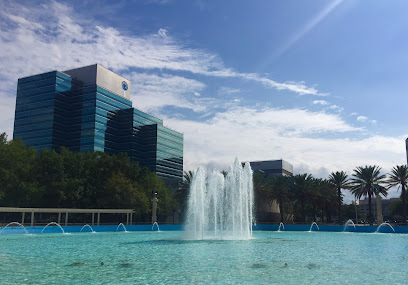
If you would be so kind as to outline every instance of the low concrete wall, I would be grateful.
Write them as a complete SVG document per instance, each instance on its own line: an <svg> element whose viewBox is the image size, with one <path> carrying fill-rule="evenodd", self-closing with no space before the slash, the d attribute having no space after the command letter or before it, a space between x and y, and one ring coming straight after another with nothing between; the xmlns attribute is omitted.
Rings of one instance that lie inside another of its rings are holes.
<svg viewBox="0 0 408 285"><path fill-rule="evenodd" d="M97 232L109 232L122 231L124 230L122 226L118 229L118 225L103 225L99 226L92 226L93 230ZM348 226L347 231L350 232L354 232L371 233L377 231L377 226L356 226L354 229L353 226ZM131 225L125 226L128 231L157 231L157 226L152 227L152 225ZM330 225L319 225L319 231L330 232L341 232L344 230L344 226ZM276 223L271 225L259 225L253 226L253 231L277 231L279 227ZM310 225L289 225L285 225L285 231L310 231ZM183 230L183 225L172 225L165 224L159 225L160 231L178 231ZM21 234L25 233L22 227L14 227L8 226L1 234ZM77 233L81 231L82 226L65 226L67 227L62 227L66 233ZM29 233L36 234L40 233L45 228L42 226L35 226L33 227L29 226L25 228ZM44 233L61 233L61 229L57 226L51 225L44 230ZM408 226L394 226L395 233L408 233ZM392 229L388 226L382 226L379 232L384 233L393 233ZM82 232L90 232L90 227L85 227ZM312 230L317 232L317 227L314 225ZM0 232L2 229L0 226Z"/></svg>

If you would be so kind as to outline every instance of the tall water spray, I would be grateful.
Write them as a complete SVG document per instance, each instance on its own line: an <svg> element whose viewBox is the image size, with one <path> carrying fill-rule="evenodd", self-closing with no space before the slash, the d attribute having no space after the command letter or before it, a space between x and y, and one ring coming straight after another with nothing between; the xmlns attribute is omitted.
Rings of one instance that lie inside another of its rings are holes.
<svg viewBox="0 0 408 285"><path fill-rule="evenodd" d="M254 194L253 193L253 187L252 170L248 162L243 168L237 157L225 178L221 172L213 171L208 177L202 167L194 171L190 189L185 228L186 238L198 240L205 239L249 239L252 235L253 207Z"/></svg>

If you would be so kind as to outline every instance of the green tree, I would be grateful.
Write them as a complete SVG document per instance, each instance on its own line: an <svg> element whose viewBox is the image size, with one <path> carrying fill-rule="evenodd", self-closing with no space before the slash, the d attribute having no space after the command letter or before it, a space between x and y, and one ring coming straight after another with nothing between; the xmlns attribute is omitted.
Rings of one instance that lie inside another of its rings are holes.
<svg viewBox="0 0 408 285"><path fill-rule="evenodd" d="M387 182L389 188L396 186L398 186L398 190L401 186L402 213L403 222L406 223L407 219L406 201L406 197L405 192L408 182L408 170L406 165L402 165L400 166L394 166L390 173L388 177Z"/></svg>
<svg viewBox="0 0 408 285"><path fill-rule="evenodd" d="M63 200L62 184L64 180L63 178L64 174L63 157L53 150L43 150L37 154L34 161L34 166L32 172L33 178L38 184L38 191L36 196L32 196L31 202L32 206L45 207L62 207L61 203Z"/></svg>
<svg viewBox="0 0 408 285"><path fill-rule="evenodd" d="M30 205L32 196L38 191L38 186L32 174L36 153L34 149L26 147L24 143L20 140L14 140L0 145L0 189L2 198L0 201L0 205L12 207L25 207Z"/></svg>
<svg viewBox="0 0 408 285"><path fill-rule="evenodd" d="M0 134L0 145L4 145L7 144L8 141L7 140L8 137L6 133L4 132Z"/></svg>
<svg viewBox="0 0 408 285"><path fill-rule="evenodd" d="M397 200L394 200L391 204L389 208L389 213L393 220L396 221L401 221L402 219L403 212L402 201L401 199Z"/></svg>
<svg viewBox="0 0 408 285"><path fill-rule="evenodd" d="M332 212L337 210L335 210L338 204L338 198L337 194L338 194L336 190L328 180L322 180L321 190L322 192L321 197L322 205L322 209L325 213L327 223L331 223L332 217L331 219Z"/></svg>
<svg viewBox="0 0 408 285"><path fill-rule="evenodd" d="M179 187L177 191L176 192L175 197L181 209L182 215L183 216L186 209L187 202L190 189L190 186L192 182L193 176L193 172L191 171L184 171L183 178L181 182L179 183Z"/></svg>
<svg viewBox="0 0 408 285"><path fill-rule="evenodd" d="M354 201L351 202L353 203L346 205L348 204L343 204L342 206L342 210L343 216L345 220L349 220L350 219L358 221L361 215L359 205L356 205ZM356 216L357 213L357 218Z"/></svg>
<svg viewBox="0 0 408 285"><path fill-rule="evenodd" d="M105 194L101 203L100 208L134 208L137 214L142 214L148 211L149 207L149 200L145 192L136 184L132 180L128 178L121 172L114 172L106 181Z"/></svg>
<svg viewBox="0 0 408 285"><path fill-rule="evenodd" d="M271 195L277 202L279 206L280 214L280 221L284 223L284 205L287 201L288 200L289 192L290 187L291 177L279 175L275 176L273 176L270 180L270 187Z"/></svg>
<svg viewBox="0 0 408 285"><path fill-rule="evenodd" d="M386 175L380 175L381 167L373 165L375 166L361 166L354 169L353 177L351 180L352 183L351 192L358 200L363 196L368 197L368 201L369 209L368 219L371 225L373 224L373 220L371 202L372 196L382 194L385 198L387 195L387 189L381 185L385 183Z"/></svg>
<svg viewBox="0 0 408 285"><path fill-rule="evenodd" d="M258 209L256 209L256 212L259 212L259 201L262 200L268 203L269 203L275 199L272 193L271 188L270 178L266 173L262 172L254 172L253 177L254 192L255 204Z"/></svg>
<svg viewBox="0 0 408 285"><path fill-rule="evenodd" d="M332 172L329 176L329 182L337 191L337 198L338 216L338 220L339 224L342 224L343 220L342 213L341 208L342 210L342 195L343 197L341 190L344 189L350 189L350 183L348 179L348 175L343 171L335 171L337 172Z"/></svg>
<svg viewBox="0 0 408 285"><path fill-rule="evenodd" d="M134 208L138 216L139 221L149 221L151 209L150 197L153 190L157 192L157 197L160 201L158 205L158 215L163 220L178 208L172 192L155 173L133 161L125 154L111 155L101 152L84 152L74 153L65 148L61 148L57 152L53 150L44 150L37 153L33 148L29 148L20 140L7 141L7 137L4 133L0 135L0 206L19 207L56 207L79 208Z"/></svg>
<svg viewBox="0 0 408 285"><path fill-rule="evenodd" d="M326 216L326 221L331 220L330 210L334 205L336 201L335 196L336 198L336 193L331 185L328 180L319 178L313 178L312 181L311 186L308 192L308 196L307 201L311 204L312 210L312 215L315 221L317 220L317 215L319 215L323 220Z"/></svg>
<svg viewBox="0 0 408 285"><path fill-rule="evenodd" d="M306 223L306 204L308 201L309 196L310 198L310 191L312 188L313 180L313 176L310 174L304 173L306 174L298 174L293 177L293 182L292 187L293 195L298 202L300 203L301 209L301 213L302 221Z"/></svg>

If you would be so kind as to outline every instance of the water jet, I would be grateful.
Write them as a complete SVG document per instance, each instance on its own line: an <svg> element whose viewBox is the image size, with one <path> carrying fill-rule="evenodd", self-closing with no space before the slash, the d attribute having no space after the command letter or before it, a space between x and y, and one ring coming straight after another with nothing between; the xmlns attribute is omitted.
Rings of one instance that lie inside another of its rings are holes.
<svg viewBox="0 0 408 285"><path fill-rule="evenodd" d="M313 222L310 227L309 232L312 232L313 230L313 226L316 225L318 231L319 231L319 227L316 222Z"/></svg>
<svg viewBox="0 0 408 285"><path fill-rule="evenodd" d="M28 234L28 231L26 229L21 223L17 222L11 222L5 226L0 232L0 235L8 226L13 225L17 225L21 227L22 227L25 232L25 234Z"/></svg>
<svg viewBox="0 0 408 285"><path fill-rule="evenodd" d="M252 170L248 161L243 168L238 158L234 162L225 177L221 172L213 171L208 177L202 167L194 171L190 188L185 227L185 235L186 239L200 240L209 239L236 239L241 240L250 239L252 235L253 207L253 201L254 197L253 190Z"/></svg>
<svg viewBox="0 0 408 285"><path fill-rule="evenodd" d="M65 233L64 229L57 223L55 222L51 222L49 223L45 226L41 232L42 234L46 228L51 225L53 225L58 226L61 230L64 235Z"/></svg>
<svg viewBox="0 0 408 285"><path fill-rule="evenodd" d="M122 223L120 223L117 227L116 231L118 231L120 227L123 227L125 233L126 231L127 233L127 230L124 224Z"/></svg>

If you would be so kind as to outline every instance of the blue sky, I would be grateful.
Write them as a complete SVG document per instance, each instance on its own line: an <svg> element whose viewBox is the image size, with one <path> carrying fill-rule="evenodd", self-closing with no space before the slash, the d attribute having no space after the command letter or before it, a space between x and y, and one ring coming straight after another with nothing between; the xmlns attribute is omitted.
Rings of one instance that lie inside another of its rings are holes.
<svg viewBox="0 0 408 285"><path fill-rule="evenodd" d="M185 134L185 171L201 166L226 170L236 155L243 161L252 160L285 159L294 165L296 173L307 172L324 179L331 171L344 170L350 174L356 166L374 164L380 165L386 174L394 165L406 163L404 140L408 135L406 115L407 100L405 96L408 60L408 1L312 1L210 1L142 0L138 1L1 1L0 7L0 130L12 134L17 78L53 70L65 70L95 63L99 63L131 80L133 106L162 118L167 126ZM394 188L390 196L399 195Z"/></svg>

